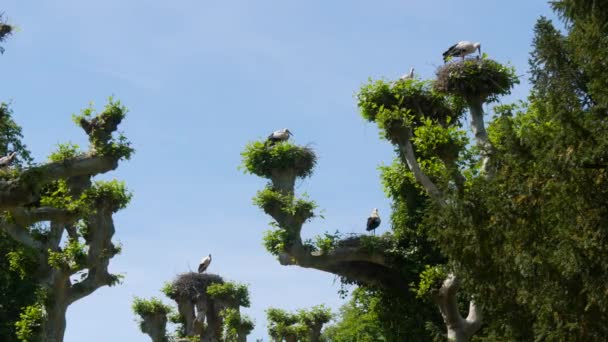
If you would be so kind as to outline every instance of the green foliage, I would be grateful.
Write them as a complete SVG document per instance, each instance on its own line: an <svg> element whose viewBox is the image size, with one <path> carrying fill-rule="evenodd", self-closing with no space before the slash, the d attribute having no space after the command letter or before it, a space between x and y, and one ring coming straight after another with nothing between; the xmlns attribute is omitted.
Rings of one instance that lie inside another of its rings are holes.
<svg viewBox="0 0 608 342"><path fill-rule="evenodd" d="M127 190L125 182L116 180L112 180L110 181L98 181L94 182L91 188L87 189L84 195L87 200L96 205L98 205L102 202L109 203L110 207L114 212L126 208L132 197L132 193Z"/></svg>
<svg viewBox="0 0 608 342"><path fill-rule="evenodd" d="M89 140L93 149L97 154L102 155L111 156L118 159L129 159L134 151L129 141L122 133L118 133L116 137L113 135L117 128L126 115L128 109L119 102L111 97L101 113L96 112L92 105L85 109L78 115L73 115L74 122L81 126L89 136Z"/></svg>
<svg viewBox="0 0 608 342"><path fill-rule="evenodd" d="M417 297L422 298L439 289L447 275L445 268L441 266L434 266L426 265L424 271L420 275L420 281L417 288L412 289L416 292Z"/></svg>
<svg viewBox="0 0 608 342"><path fill-rule="evenodd" d="M49 184L43 189L40 201L41 205L57 208L65 209L69 211L77 211L83 214L92 213L101 205L108 205L111 210L115 212L127 206L132 197L132 193L128 191L124 182L116 180L106 181L96 181L77 198L73 197L70 187L66 180L59 180Z"/></svg>
<svg viewBox="0 0 608 342"><path fill-rule="evenodd" d="M172 308L164 303L159 299L154 297L148 300L139 297L135 297L132 304L132 309L134 313L142 317L152 315L158 315L156 314L165 315L172 313Z"/></svg>
<svg viewBox="0 0 608 342"><path fill-rule="evenodd" d="M490 102L496 101L499 96L509 94L513 85L519 83L513 67L503 65L495 61L488 59L473 60L468 59L466 60L452 63L448 63L439 68L437 72L437 78L433 86L436 91L454 95L461 97L467 100L474 99Z"/></svg>
<svg viewBox="0 0 608 342"><path fill-rule="evenodd" d="M298 310L298 317L299 321L309 327L317 325L322 325L329 322L333 316L330 309L322 304L313 307L309 309L302 309Z"/></svg>
<svg viewBox="0 0 608 342"><path fill-rule="evenodd" d="M30 153L27 149L26 145L22 143L22 129L12 118L12 111L7 103L2 102L0 105L0 155L4 156L13 151L17 152L17 156L14 160L12 165L15 165L19 167L30 164L33 160ZM2 25L0 17L0 26ZM3 173L7 171L3 169Z"/></svg>
<svg viewBox="0 0 608 342"><path fill-rule="evenodd" d="M36 288L36 282L33 277L31 270L36 269L37 265L36 251L23 246L15 241L0 229L0 264L0 304L0 339L9 342L16 341L16 328L15 324L19 319L22 308L32 305L36 300L35 292Z"/></svg>
<svg viewBox="0 0 608 342"><path fill-rule="evenodd" d="M249 307L250 303L248 288L248 286L244 284L240 284L232 282L225 282L221 284L216 283L211 285L207 287L207 293L210 297L210 298L234 305Z"/></svg>
<svg viewBox="0 0 608 342"><path fill-rule="evenodd" d="M421 118L425 117L443 123L449 119L455 123L463 111L463 103L455 98L445 96L436 92L432 88L431 83L417 80L408 80L394 84L380 80L374 82L370 79L367 84L363 85L357 96L361 115L370 122L377 122L379 126L387 129L393 126L400 126L404 124L415 127L419 124Z"/></svg>
<svg viewBox="0 0 608 342"><path fill-rule="evenodd" d="M249 143L241 154L242 158L242 167L246 172L266 178L272 178L273 172L285 170L293 170L296 176L302 178L309 177L312 173L317 160L315 153L309 147L302 147L286 142L279 143L271 146L266 143L259 141Z"/></svg>
<svg viewBox="0 0 608 342"><path fill-rule="evenodd" d="M1 14L0 15L0 43L4 41L7 37L11 35L14 30L14 28L10 25L5 22L5 20ZM0 54L3 54L5 50L1 45L0 48Z"/></svg>
<svg viewBox="0 0 608 342"><path fill-rule="evenodd" d="M263 190L259 191L253 201L259 207L269 214L277 210L287 214L300 217L304 217L305 220L314 216L313 210L317 207L316 202L308 200L305 194L301 198L297 198L292 194L283 194L268 187Z"/></svg>
<svg viewBox="0 0 608 342"><path fill-rule="evenodd" d="M78 145L69 142L64 144L58 144L57 151L52 153L49 157L50 162L55 162L66 161L74 158L82 154Z"/></svg>
<svg viewBox="0 0 608 342"><path fill-rule="evenodd" d="M268 251L273 255L278 256L281 252L285 251L287 246L294 242L290 238L290 234L284 229L277 229L273 230L268 230L264 232L263 239L263 244L267 251Z"/></svg>
<svg viewBox="0 0 608 342"><path fill-rule="evenodd" d="M227 342L237 342L240 333L247 335L253 330L254 324L252 320L246 316L241 315L238 310L231 308L227 308L222 311L221 315L224 320L224 340Z"/></svg>
<svg viewBox="0 0 608 342"><path fill-rule="evenodd" d="M431 341L430 335L426 325L434 326L442 324L442 319L433 304L420 300L408 294L387 292L381 289L366 287L360 287L353 290L351 299L341 307L339 317L336 323L327 327L322 335L329 341L341 342L360 341L366 342L379 341Z"/></svg>
<svg viewBox="0 0 608 342"><path fill-rule="evenodd" d="M20 320L16 324L16 334L17 338L21 341L28 342L34 341L41 331L45 313L44 307L40 304L36 304L25 307L20 315Z"/></svg>
<svg viewBox="0 0 608 342"><path fill-rule="evenodd" d="M335 234L330 234L326 231L323 236L315 236L315 245L319 250L323 252L327 252L331 250L336 247L337 243L344 237L340 232L336 230Z"/></svg>
<svg viewBox="0 0 608 342"><path fill-rule="evenodd" d="M302 340L306 339L308 331L307 327L304 325L299 323L298 315L289 313L282 309L270 308L266 310L267 318L269 323L268 328L268 332L270 337L281 340L286 337L291 335L295 336L298 340Z"/></svg>
<svg viewBox="0 0 608 342"><path fill-rule="evenodd" d="M70 238L63 249L59 251L48 250L48 262L51 267L59 269L64 269L70 271L76 271L86 267L87 248L86 244L82 243L75 239Z"/></svg>

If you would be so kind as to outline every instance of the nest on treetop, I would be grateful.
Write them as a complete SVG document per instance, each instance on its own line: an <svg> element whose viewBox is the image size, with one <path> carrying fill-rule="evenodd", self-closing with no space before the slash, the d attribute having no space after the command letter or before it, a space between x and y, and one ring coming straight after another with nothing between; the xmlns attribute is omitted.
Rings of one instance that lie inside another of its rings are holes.
<svg viewBox="0 0 608 342"><path fill-rule="evenodd" d="M277 172L293 170L296 177L304 178L311 175L317 160L315 153L311 148L298 146L288 142L280 142L273 145L258 141L248 144L245 150L242 154L244 167L249 172L257 175L261 177L270 178Z"/></svg>
<svg viewBox="0 0 608 342"><path fill-rule="evenodd" d="M223 284L225 280L220 276L216 274L189 272L178 275L175 280L171 284L171 290L168 296L173 300L184 299L195 300L200 297L207 296L207 287L213 284Z"/></svg>
<svg viewBox="0 0 608 342"><path fill-rule="evenodd" d="M436 73L437 77L433 85L434 89L439 92L459 96L467 100L476 99L494 101L498 96L509 94L513 85L519 82L512 67L503 65L493 60L487 59L465 59L467 60L448 63L438 68Z"/></svg>

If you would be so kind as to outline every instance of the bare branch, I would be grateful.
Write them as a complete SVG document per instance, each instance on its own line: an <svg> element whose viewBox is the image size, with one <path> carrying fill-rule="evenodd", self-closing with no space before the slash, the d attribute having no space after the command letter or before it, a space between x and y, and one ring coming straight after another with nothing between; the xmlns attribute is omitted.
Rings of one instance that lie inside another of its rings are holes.
<svg viewBox="0 0 608 342"><path fill-rule="evenodd" d="M477 307L473 300L470 303L469 313L466 320L462 318L458 309L457 296L459 288L459 282L456 276L451 273L445 279L441 287L434 296L434 301L438 306L447 328L448 341L468 341L471 336L481 327L482 321L481 309Z"/></svg>
<svg viewBox="0 0 608 342"><path fill-rule="evenodd" d="M471 128L475 137L476 141L482 157L482 164L481 171L486 172L488 167L489 157L493 149L493 147L489 139L484 122L483 99L469 99L468 103L471 115Z"/></svg>
<svg viewBox="0 0 608 342"><path fill-rule="evenodd" d="M421 169L417 161L413 147L413 146L409 138L413 134L409 128L408 131L408 138L400 140L398 145L401 153L400 154L409 168L413 173L415 178L425 189L429 195L429 196L442 205L445 205L443 194L424 172Z"/></svg>

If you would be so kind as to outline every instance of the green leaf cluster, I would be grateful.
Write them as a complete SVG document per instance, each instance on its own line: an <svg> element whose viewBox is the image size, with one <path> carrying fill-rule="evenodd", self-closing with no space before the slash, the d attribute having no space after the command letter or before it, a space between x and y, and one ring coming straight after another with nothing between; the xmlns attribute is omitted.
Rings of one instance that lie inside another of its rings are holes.
<svg viewBox="0 0 608 342"><path fill-rule="evenodd" d="M247 144L245 150L241 153L242 159L242 167L246 172L266 178L272 178L273 172L285 170L293 170L296 176L302 178L308 177L312 174L317 158L313 150L307 147L301 147L288 142L281 142L274 145L270 145L266 142L257 141Z"/></svg>
<svg viewBox="0 0 608 342"><path fill-rule="evenodd" d="M68 271L77 271L86 267L87 245L75 239L70 238L63 249L59 251L48 250L48 262L50 266L59 269L64 269Z"/></svg>
<svg viewBox="0 0 608 342"><path fill-rule="evenodd" d="M221 301L227 303L229 303L233 306L237 306L250 307L250 300L249 295L248 286L244 284L240 284L232 282L225 282L221 284L217 283L213 284L207 287L207 294L213 299Z"/></svg>
<svg viewBox="0 0 608 342"><path fill-rule="evenodd" d="M62 144L58 144L57 151L53 152L49 157L50 162L56 162L67 161L73 159L78 156L83 154L78 145L69 142Z"/></svg>
<svg viewBox="0 0 608 342"><path fill-rule="evenodd" d="M111 97L101 113L97 113L92 105L84 109L79 115L74 114L73 117L74 122L81 126L89 136L89 140L94 151L99 155L110 156L119 159L129 159L134 151L129 141L124 134L119 132L114 136L118 126L125 117L128 109L119 102Z"/></svg>
<svg viewBox="0 0 608 342"><path fill-rule="evenodd" d="M221 315L224 320L224 340L227 342L237 342L240 334L248 335L252 331L254 327L254 322L250 318L245 315L241 315L239 311L233 308L227 308L221 311Z"/></svg>
<svg viewBox="0 0 608 342"><path fill-rule="evenodd" d="M135 297L132 304L132 309L134 313L142 317L150 315L158 315L156 314L165 315L170 314L173 310L171 307L165 304L159 299L155 297L150 299L146 299Z"/></svg>

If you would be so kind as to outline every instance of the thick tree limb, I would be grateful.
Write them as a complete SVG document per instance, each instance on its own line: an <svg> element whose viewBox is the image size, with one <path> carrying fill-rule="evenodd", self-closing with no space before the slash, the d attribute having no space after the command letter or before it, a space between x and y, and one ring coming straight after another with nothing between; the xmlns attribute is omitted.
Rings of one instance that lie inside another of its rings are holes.
<svg viewBox="0 0 608 342"><path fill-rule="evenodd" d="M74 221L77 217L76 213L67 210L50 207L42 207L30 209L20 207L11 209L10 212L17 223L28 226L34 223L45 221L51 221L63 223L69 223Z"/></svg>
<svg viewBox="0 0 608 342"><path fill-rule="evenodd" d="M6 181L0 181L0 209L9 209L31 203L39 197L39 191L42 186L56 180L82 176L90 176L114 170L118 165L118 159L115 157L90 155L85 155L69 160L49 163L24 170L18 178Z"/></svg>
<svg viewBox="0 0 608 342"><path fill-rule="evenodd" d="M493 147L489 139L484 122L483 99L468 99L468 103L471 115L471 128L472 130L482 157L482 164L481 171L486 173L490 156L493 150Z"/></svg>
<svg viewBox="0 0 608 342"><path fill-rule="evenodd" d="M115 231L112 216L112 212L109 208L109 204L107 203L98 208L96 213L90 216L86 222L89 226L87 240L89 247L87 257L88 275L82 282L72 285L68 291L68 302L72 303L90 294L100 287L107 285L111 285L116 281L116 277L108 272L108 268L110 259L115 253L115 248L111 241L113 235Z"/></svg>
<svg viewBox="0 0 608 342"><path fill-rule="evenodd" d="M10 236L15 240L29 247L40 250L43 248L43 244L32 237L26 227L22 225L15 223L6 222L6 220L2 220L0 223L0 228L2 229Z"/></svg>
<svg viewBox="0 0 608 342"><path fill-rule="evenodd" d="M417 161L413 147L412 143L408 138L399 144L399 148L401 153L402 158L408 166L414 175L415 179L422 185L429 195L429 196L442 205L445 205L444 197L442 193L434 183L430 179L421 169Z"/></svg>
<svg viewBox="0 0 608 342"><path fill-rule="evenodd" d="M454 274L449 274L438 291L434 296L434 301L438 306L447 328L447 332L448 340L460 342L468 341L471 336L481 327L482 321L481 309L476 306L475 302L471 300L469 308L469 312L467 318L463 319L458 309L457 294L459 287L459 282Z"/></svg>

